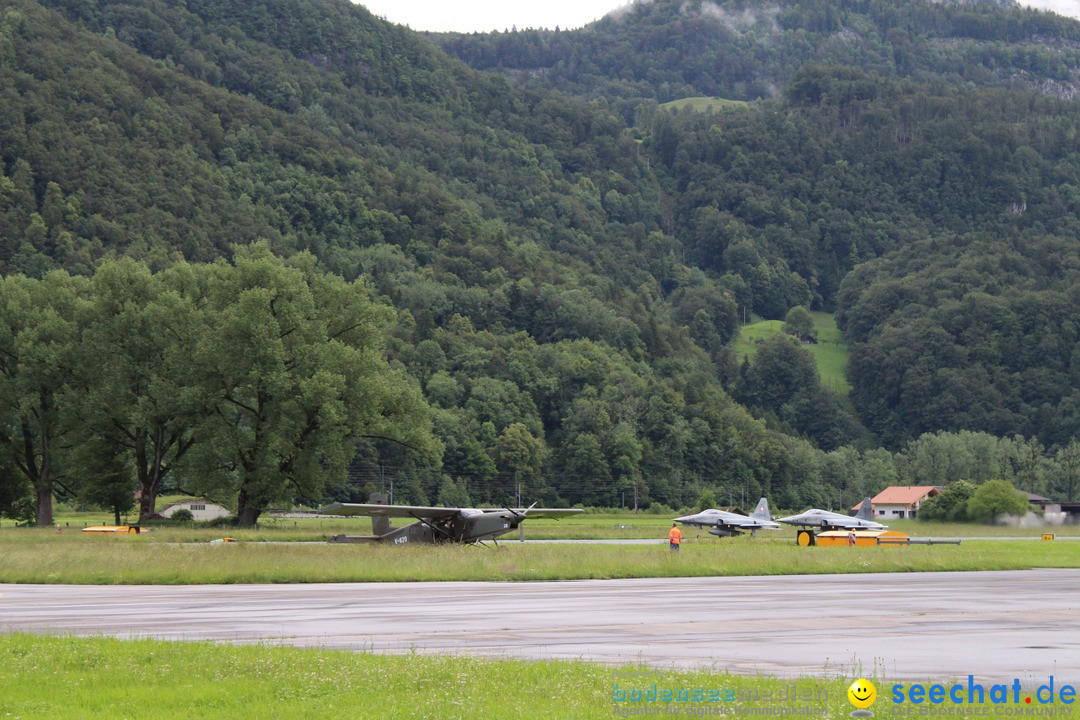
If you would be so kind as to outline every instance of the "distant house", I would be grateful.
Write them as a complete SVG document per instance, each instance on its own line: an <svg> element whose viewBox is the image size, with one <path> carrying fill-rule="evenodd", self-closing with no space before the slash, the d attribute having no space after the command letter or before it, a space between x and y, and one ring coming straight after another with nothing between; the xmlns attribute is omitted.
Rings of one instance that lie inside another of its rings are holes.
<svg viewBox="0 0 1080 720"><path fill-rule="evenodd" d="M1021 490L1020 493L1028 499L1029 504L1037 506L1045 510L1048 506L1056 504L1051 499L1037 494L1024 491Z"/></svg>
<svg viewBox="0 0 1080 720"><path fill-rule="evenodd" d="M940 493L941 488L936 486L890 486L873 497L871 501L875 518L880 519L915 518L923 501Z"/></svg>
<svg viewBox="0 0 1080 720"><path fill-rule="evenodd" d="M159 513L166 518L171 518L174 513L180 510L187 510L191 512L194 520L198 522L215 520L226 517L231 514L229 510L222 506L202 499L188 499L171 504Z"/></svg>

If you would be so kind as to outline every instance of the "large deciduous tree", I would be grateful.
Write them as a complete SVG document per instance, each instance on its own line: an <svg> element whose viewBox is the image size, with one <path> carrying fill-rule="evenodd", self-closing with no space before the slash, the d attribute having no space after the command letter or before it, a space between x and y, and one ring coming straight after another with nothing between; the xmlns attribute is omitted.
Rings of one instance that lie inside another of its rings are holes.
<svg viewBox="0 0 1080 720"><path fill-rule="evenodd" d="M957 480L944 487L941 493L926 500L919 509L919 518L923 520L962 521L968 517L968 504L977 489L973 483L965 480Z"/></svg>
<svg viewBox="0 0 1080 720"><path fill-rule="evenodd" d="M93 277L93 297L85 317L81 356L98 360L79 365L76 375L83 393L77 406L85 436L102 440L91 447L124 447L131 460L140 494L139 522L156 514L156 500L168 475L193 447L198 426L212 408L206 388L197 376L191 359L204 338L208 284L213 266L180 264L154 275L144 265L130 260L104 262Z"/></svg>
<svg viewBox="0 0 1080 720"><path fill-rule="evenodd" d="M523 498L533 499L543 491L540 481L544 454L544 443L532 435L524 424L516 422L508 425L498 439L496 445L499 470L509 476L513 485L508 490L514 495L516 504L525 505Z"/></svg>
<svg viewBox="0 0 1080 720"><path fill-rule="evenodd" d="M17 469L33 486L37 506L36 523L40 526L53 524L53 490L63 476L63 456L70 426L64 415L65 398L76 362L95 362L97 359L77 357L79 330L76 320L88 300L89 282L55 270L39 280L19 275L0 278L0 434L0 444Z"/></svg>
<svg viewBox="0 0 1080 720"><path fill-rule="evenodd" d="M251 527L269 506L298 497L319 500L326 478L341 478L360 438L377 436L403 443L425 453L438 452L431 434L431 420L417 386L400 368L391 367L384 356L383 337L393 311L374 302L366 285L318 272L314 257L303 253L287 262L273 255L264 243L236 250L233 265L220 264L209 297L210 318L207 336L194 358L215 398L215 414L201 428L196 455L203 460L203 469L225 471L236 484L238 524Z"/></svg>
<svg viewBox="0 0 1080 720"><path fill-rule="evenodd" d="M1080 443L1074 437L1068 444L1058 450L1055 456L1060 470L1060 480L1058 487L1060 494L1069 502L1073 501L1080 476Z"/></svg>
<svg viewBox="0 0 1080 720"><path fill-rule="evenodd" d="M807 308L802 306L795 306L790 309L785 318L783 329L786 334L794 336L803 341L816 341L817 337L817 331L815 326L813 317Z"/></svg>
<svg viewBox="0 0 1080 720"><path fill-rule="evenodd" d="M126 459L128 454L123 446L98 437L94 437L78 446L72 453L73 472L80 482L79 496L82 501L113 511L115 525L121 525L121 514L130 511L135 506L135 481Z"/></svg>
<svg viewBox="0 0 1080 720"><path fill-rule="evenodd" d="M1023 514L1028 508L1028 502L1025 496L1016 491L1012 484L1004 480L990 480L978 487L967 502L968 517L978 521L987 522L1003 514Z"/></svg>

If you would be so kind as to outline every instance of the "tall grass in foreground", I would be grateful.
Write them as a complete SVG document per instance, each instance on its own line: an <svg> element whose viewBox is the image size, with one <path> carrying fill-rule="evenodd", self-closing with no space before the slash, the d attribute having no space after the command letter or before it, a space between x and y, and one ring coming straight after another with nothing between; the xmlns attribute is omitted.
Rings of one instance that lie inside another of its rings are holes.
<svg viewBox="0 0 1080 720"><path fill-rule="evenodd" d="M1080 545L1075 541L966 541L963 545L878 548L800 548L790 541L744 537L717 542L688 540L680 554L671 554L665 545L538 545L507 543L494 548L452 545L398 547L375 545L237 543L223 545L146 542L137 536L78 538L63 541L42 533L42 542L0 542L0 583L139 584L185 584L467 580L471 581L597 579L655 577L989 570L1004 570L1037 567L1080 567Z"/></svg>
<svg viewBox="0 0 1080 720"><path fill-rule="evenodd" d="M223 646L201 643L14 635L0 635L0 717L29 719L139 718L220 718L417 719L462 720L480 718L616 718L612 680L620 680L623 687L654 683L674 688L734 690L740 699L784 690L796 682L800 693L815 694L819 700L806 704L813 712L799 717L844 718L852 709L846 698L846 687L862 669L833 669L839 676L793 680L734 676L721 673L660 670L660 678L626 682L629 669L572 661L491 661L459 656L381 655L267 646ZM720 703L651 703L635 703L634 706L677 707L681 716L691 717ZM742 699L722 704L728 708L779 705Z"/></svg>

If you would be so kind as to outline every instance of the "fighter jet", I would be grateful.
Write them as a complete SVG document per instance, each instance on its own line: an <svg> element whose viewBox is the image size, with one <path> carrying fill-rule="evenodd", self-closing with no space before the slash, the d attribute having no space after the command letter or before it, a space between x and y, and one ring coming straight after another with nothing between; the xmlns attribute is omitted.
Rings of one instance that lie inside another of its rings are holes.
<svg viewBox="0 0 1080 720"><path fill-rule="evenodd" d="M818 509L811 509L803 513L781 518L777 518L777 522L804 527L819 527L823 530L837 530L856 529L879 530L886 529L887 526L872 520L872 510L871 499L868 497L863 500L856 515L852 516Z"/></svg>
<svg viewBox="0 0 1080 720"><path fill-rule="evenodd" d="M374 503L362 504L336 503L319 509L320 514L351 516L365 515L372 517L372 536L335 535L330 542L382 542L398 545L413 543L433 544L450 542L471 544L490 540L516 529L526 518L559 516L579 513L583 510L572 508L537 508L533 506L523 509L483 509L390 505ZM390 518L412 518L416 521L400 527L391 527Z"/></svg>
<svg viewBox="0 0 1080 720"><path fill-rule="evenodd" d="M772 521L766 498L762 497L759 502L755 511L750 516L716 509L709 509L697 514L675 518L675 522L710 528L708 532L719 537L740 535L743 531L748 530L754 535L758 529L765 529L774 530L780 527L777 523Z"/></svg>

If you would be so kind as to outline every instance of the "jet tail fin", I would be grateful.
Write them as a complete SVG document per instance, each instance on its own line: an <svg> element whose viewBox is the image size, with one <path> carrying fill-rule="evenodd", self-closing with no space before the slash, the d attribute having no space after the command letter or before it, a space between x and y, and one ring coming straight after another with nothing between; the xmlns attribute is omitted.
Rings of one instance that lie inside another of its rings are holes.
<svg viewBox="0 0 1080 720"><path fill-rule="evenodd" d="M870 497L866 497L861 504L855 516L857 518L865 520L873 520L873 511Z"/></svg>
<svg viewBox="0 0 1080 720"><path fill-rule="evenodd" d="M763 496L757 505L755 510L751 515L752 518L764 520L772 520L767 499Z"/></svg>
<svg viewBox="0 0 1080 720"><path fill-rule="evenodd" d="M394 529L391 524L389 517L383 516L371 516L372 526L372 534L376 536L386 535ZM386 494L382 493L371 493L369 497L369 503L374 504L387 504L388 499Z"/></svg>

